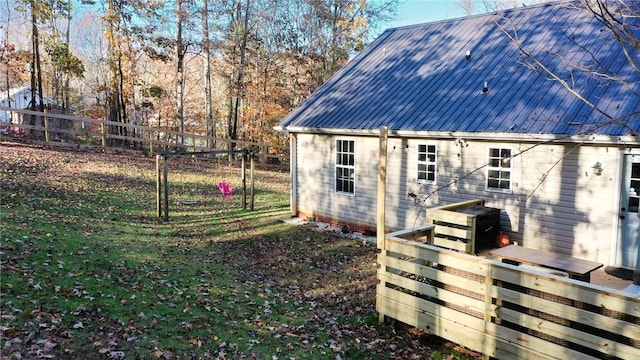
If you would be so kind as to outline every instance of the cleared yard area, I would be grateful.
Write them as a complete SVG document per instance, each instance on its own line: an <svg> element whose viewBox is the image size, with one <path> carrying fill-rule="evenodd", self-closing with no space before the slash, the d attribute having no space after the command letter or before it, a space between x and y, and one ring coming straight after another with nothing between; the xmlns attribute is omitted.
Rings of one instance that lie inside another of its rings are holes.
<svg viewBox="0 0 640 360"><path fill-rule="evenodd" d="M471 358L470 354L410 328L379 323L375 310L376 246L341 234L319 231L313 226L291 226L280 221L289 216L289 175L286 169L258 168L256 175L255 212L243 211L238 192L226 203L216 184L225 179L236 189L240 188L240 169L223 159L172 161L169 178L171 197L169 222L160 221L155 214L155 159L125 155L58 151L0 143L0 268L0 352L2 359L58 358L63 359L205 359L209 358L250 359L378 359Z"/></svg>

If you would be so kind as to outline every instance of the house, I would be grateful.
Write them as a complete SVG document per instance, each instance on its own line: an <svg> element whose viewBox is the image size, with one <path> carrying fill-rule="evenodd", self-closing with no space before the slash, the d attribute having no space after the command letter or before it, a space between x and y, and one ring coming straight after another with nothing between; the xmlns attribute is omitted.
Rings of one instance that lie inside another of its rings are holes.
<svg viewBox="0 0 640 360"><path fill-rule="evenodd" d="M528 247L553 251L608 264L640 268L640 215L638 211L640 187L640 76L630 67L620 45L607 29L577 1L562 1L439 22L388 29L286 117L275 129L289 134L291 150L291 205L293 215L364 231L376 229L376 200L380 128L388 127L386 206L386 231L410 229L427 223L424 209L476 198L484 198L487 206L501 209L500 226L510 239ZM638 17L618 17L640 39ZM637 49L627 47L633 60L639 59ZM627 82L616 81L615 75L623 76Z"/></svg>
<svg viewBox="0 0 640 360"><path fill-rule="evenodd" d="M31 87L27 87L29 86L16 89L10 89L1 95L0 96L0 107L19 109L30 109L32 101ZM0 110L0 128L3 133L8 133L8 127L12 124L20 124L23 122L21 114ZM43 97L43 104L50 108L61 108L61 104L52 99L47 97ZM36 101L36 105L38 105L40 101L37 89L35 93ZM59 111L55 110L54 113Z"/></svg>
<svg viewBox="0 0 640 360"><path fill-rule="evenodd" d="M16 89L11 89L1 95L0 96L0 107L8 107L18 109L26 109L30 108L32 98L31 89L29 86ZM59 106L59 104L54 100L47 97L43 97L43 102L45 106ZM6 111L0 111L0 122L9 122L10 116ZM37 90L36 91L36 104L38 104L39 98Z"/></svg>

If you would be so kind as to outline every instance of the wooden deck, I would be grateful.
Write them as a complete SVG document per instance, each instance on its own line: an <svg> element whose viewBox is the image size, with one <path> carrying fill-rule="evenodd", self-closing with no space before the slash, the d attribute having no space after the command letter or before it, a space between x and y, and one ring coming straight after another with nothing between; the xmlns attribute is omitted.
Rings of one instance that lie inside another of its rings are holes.
<svg viewBox="0 0 640 360"><path fill-rule="evenodd" d="M376 306L381 319L391 318L419 328L483 354L487 357L502 359L531 358L542 359L561 359L636 358L640 351L640 297L622 291L484 258L442 248L424 243L431 236L432 228L426 227L417 231L400 231L386 236L380 249ZM413 241L413 237L418 237L421 241Z"/></svg>

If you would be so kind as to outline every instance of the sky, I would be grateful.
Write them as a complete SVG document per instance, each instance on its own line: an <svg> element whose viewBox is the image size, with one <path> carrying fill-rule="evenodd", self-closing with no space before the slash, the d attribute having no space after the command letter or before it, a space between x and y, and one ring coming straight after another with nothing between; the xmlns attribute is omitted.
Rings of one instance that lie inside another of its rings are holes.
<svg viewBox="0 0 640 360"><path fill-rule="evenodd" d="M387 25L387 27L395 27L435 21L456 18L464 16L464 13L459 4L459 0L400 0L396 18Z"/></svg>

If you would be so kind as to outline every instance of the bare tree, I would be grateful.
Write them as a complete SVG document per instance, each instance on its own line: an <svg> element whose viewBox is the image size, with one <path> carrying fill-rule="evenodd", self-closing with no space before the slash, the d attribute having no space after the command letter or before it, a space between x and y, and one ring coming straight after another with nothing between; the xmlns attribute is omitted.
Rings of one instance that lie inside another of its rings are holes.
<svg viewBox="0 0 640 360"><path fill-rule="evenodd" d="M533 49L531 45L524 44L519 35L518 28L507 18L497 19L497 24L523 56L522 63L530 69L551 80L560 84L570 93L606 119L589 130L594 132L607 125L615 124L623 127L636 136L640 135L634 126L630 126L628 122L640 113L640 109L633 108L625 110L618 105L617 109L605 108L599 103L598 99L588 95L589 87L576 83L575 79L579 77L609 84L625 91L630 98L640 98L638 86L640 51L640 3L633 0L580 0L563 4L572 8L587 19L594 18L603 26L601 31L586 38L573 35L569 31L560 36L570 40L575 51L584 54L585 58L577 59L555 51L553 47L539 46ZM610 66L611 62L605 58L610 55L610 51L599 51L603 46L607 48L620 47L627 66ZM591 38L596 36L603 41L594 46Z"/></svg>

